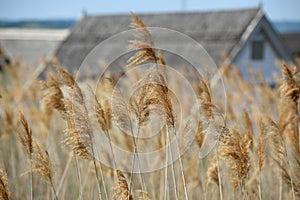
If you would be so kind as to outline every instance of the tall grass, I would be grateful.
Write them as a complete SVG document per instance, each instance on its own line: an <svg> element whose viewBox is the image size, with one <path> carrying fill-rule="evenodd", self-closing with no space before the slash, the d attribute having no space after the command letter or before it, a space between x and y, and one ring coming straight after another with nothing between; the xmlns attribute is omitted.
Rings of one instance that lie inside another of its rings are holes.
<svg viewBox="0 0 300 200"><path fill-rule="evenodd" d="M54 59L48 62L54 67L45 80L34 79L29 86L24 87L30 70L19 60L15 60L3 68L0 78L0 198L7 199L165 199L300 199L300 182L299 109L298 105L300 90L298 65L279 63L282 71L282 78L278 79L275 88L269 87L261 76L254 75L248 80L244 79L236 66L223 64L219 67L225 86L228 103L226 108L222 108L222 99L213 97L208 78L192 83L196 94L200 117L192 120L183 118L179 123L176 112L180 105L176 103L176 97L168 87L171 84L180 91L180 81L170 80L166 72L166 62L161 51L155 50L155 42L146 26L138 16L132 14L133 20L132 27L137 28L137 39L129 42L129 47L136 52L128 61L127 68L151 62L154 67L128 77L132 82L139 76L141 86L129 102L125 101L122 93L116 86L114 77L103 77L96 86L91 80L77 81L73 75L64 68ZM140 152L167 147L165 152L154 158L148 165L165 162L178 153L183 142L175 140L178 134L189 135L192 123L196 124L198 128L193 142L183 155L169 165L152 172L142 173L142 164L139 156ZM158 135L146 141L137 137L146 131L152 131L147 126L151 121L151 113L154 106L158 106L165 121ZM109 142L107 151L99 150L94 138L101 133L105 134ZM203 160L198 157L198 152L217 138L217 144ZM120 159L114 150L113 144L133 154L131 160ZM110 161L110 166L100 163L95 157L105 158ZM185 124L183 131L178 129L178 123ZM173 139L176 148L168 146ZM195 116L189 110L191 119ZM180 108L186 110L191 108Z"/></svg>

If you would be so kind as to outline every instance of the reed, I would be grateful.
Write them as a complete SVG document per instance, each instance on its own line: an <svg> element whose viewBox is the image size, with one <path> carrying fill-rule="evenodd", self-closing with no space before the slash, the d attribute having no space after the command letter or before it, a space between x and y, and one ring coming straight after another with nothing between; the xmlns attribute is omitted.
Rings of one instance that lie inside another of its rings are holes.
<svg viewBox="0 0 300 200"><path fill-rule="evenodd" d="M224 63L220 68L225 86L227 103L224 108L220 88L214 88L209 73L198 80L191 80L196 99L195 105L179 104L178 98L189 103L192 96L183 91L181 81L175 77L170 77L166 60L161 49L157 49L155 39L141 18L133 13L131 27L135 29L134 39L129 42L128 48L132 51L132 55L123 65L124 77L124 85L118 85L117 75L107 73L95 85L92 79L77 80L71 73L54 59L47 61L53 72L47 74L44 80L35 79L30 81L30 85L24 86L32 71L18 58L2 68L0 78L0 167L0 199L124 199L128 200L141 199L289 199L300 199L300 149L299 126L299 97L300 93L299 66L289 63L279 63L282 76L277 78L275 87L271 88L263 77L254 71L250 76L251 82L243 77L237 66ZM170 164L166 161L175 159L187 137L193 137L193 141L179 158ZM106 150L99 149L95 142L96 134L103 134L107 139ZM161 125L158 134L145 139L141 137L152 133L155 114L160 116L157 124ZM150 159L147 163L143 163L140 154L157 151L159 155ZM155 171L144 173L142 166L154 167L164 165ZM123 158L120 150L133 154L129 159ZM123 88L135 91L128 99ZM190 77L191 71L179 71L183 77ZM106 158L109 163L101 163L95 158ZM138 67L143 64L149 64L148 69Z"/></svg>

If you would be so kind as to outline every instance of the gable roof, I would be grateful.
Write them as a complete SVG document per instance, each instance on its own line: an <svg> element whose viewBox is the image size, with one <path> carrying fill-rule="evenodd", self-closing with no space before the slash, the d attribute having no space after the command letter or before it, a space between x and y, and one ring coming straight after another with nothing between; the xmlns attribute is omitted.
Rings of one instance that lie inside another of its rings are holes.
<svg viewBox="0 0 300 200"><path fill-rule="evenodd" d="M292 61L293 63L293 58L291 53L287 47L288 46L285 46L284 42L262 11L260 11L248 26L241 37L240 41L236 44L230 53L232 60L233 61L234 61L238 58L240 54L242 49L245 48L245 44L250 40L251 42L251 38L257 34L263 33L264 36L266 41L270 44L276 54L278 59L282 59L286 61Z"/></svg>
<svg viewBox="0 0 300 200"><path fill-rule="evenodd" d="M222 53L226 53L230 52L240 40L247 27L250 24L260 11L259 7L254 9L228 10L218 11L196 12L159 13L145 14L137 14L144 22L148 27L162 27L178 31L189 36L201 44L211 56L216 63L218 63L223 60ZM62 42L56 53L56 55L63 65L72 71L80 66L82 62L89 52L99 43L113 35L123 31L128 30L131 22L131 17L128 13L127 15L101 15L83 16L75 25L71 30L70 34L64 42Z"/></svg>

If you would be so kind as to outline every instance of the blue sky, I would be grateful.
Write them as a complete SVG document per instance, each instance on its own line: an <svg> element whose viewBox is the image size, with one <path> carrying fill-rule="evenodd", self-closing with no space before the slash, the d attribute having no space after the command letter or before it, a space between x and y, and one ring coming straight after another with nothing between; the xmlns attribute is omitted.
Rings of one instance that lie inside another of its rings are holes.
<svg viewBox="0 0 300 200"><path fill-rule="evenodd" d="M140 12L178 11L182 9L182 0L0 0L0 19L4 20L5 19L17 20L24 19L39 19L78 18L85 9L89 14L101 13L128 13L129 11ZM268 17L272 20L281 21L292 20L296 20L300 21L300 0L263 0L263 7ZM186 0L185 10L204 10L223 9L236 8L255 7L259 5L260 0L210 0L206 1L202 0Z"/></svg>

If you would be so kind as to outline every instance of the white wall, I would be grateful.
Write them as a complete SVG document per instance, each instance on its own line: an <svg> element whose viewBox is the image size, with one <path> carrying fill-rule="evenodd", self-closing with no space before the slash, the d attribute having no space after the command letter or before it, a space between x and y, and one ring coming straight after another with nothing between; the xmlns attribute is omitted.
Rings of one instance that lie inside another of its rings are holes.
<svg viewBox="0 0 300 200"><path fill-rule="evenodd" d="M234 59L234 63L238 66L241 71L243 75L246 79L249 79L248 70L248 68L252 68L256 70L260 70L262 71L264 76L269 83L275 82L274 81L273 77L273 73L277 73L280 74L280 70L276 63L275 63L277 59L279 59L269 41L268 41L263 33L255 33L255 34L251 36L242 49L238 56ZM263 59L261 60L253 60L251 57L252 49L252 42L259 39L264 41L264 46Z"/></svg>

